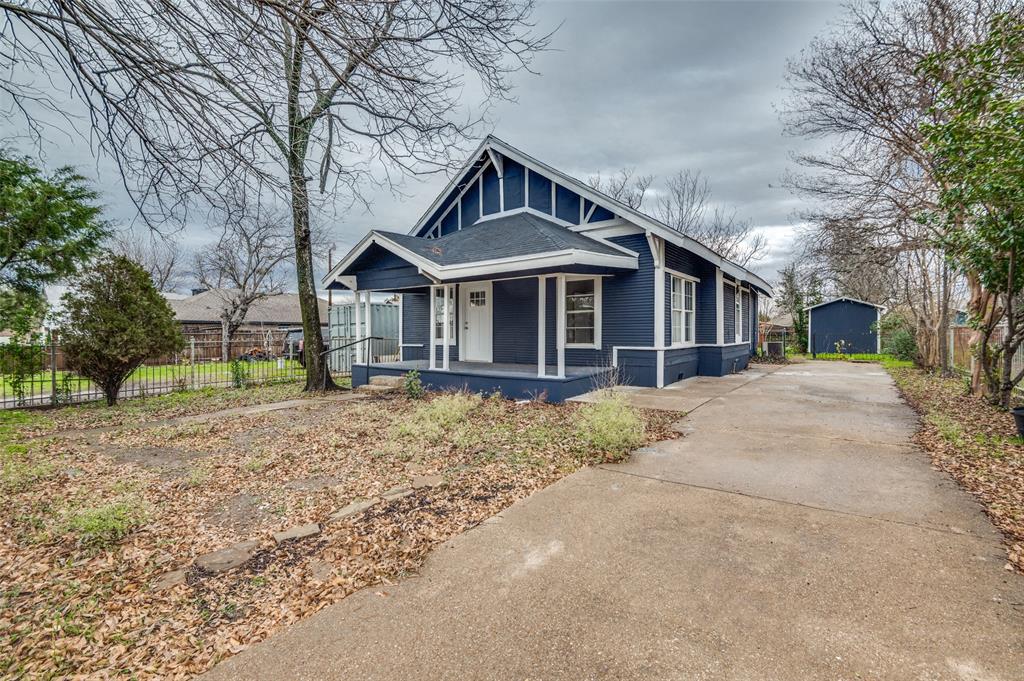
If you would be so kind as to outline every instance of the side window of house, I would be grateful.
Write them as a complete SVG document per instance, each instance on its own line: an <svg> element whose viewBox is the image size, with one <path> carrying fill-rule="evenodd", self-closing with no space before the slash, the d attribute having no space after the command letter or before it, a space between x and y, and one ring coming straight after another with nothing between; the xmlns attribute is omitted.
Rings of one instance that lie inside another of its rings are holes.
<svg viewBox="0 0 1024 681"><path fill-rule="evenodd" d="M595 340L595 283L593 279L584 280L570 280L566 282L566 343L570 345L593 344Z"/></svg>
<svg viewBox="0 0 1024 681"><path fill-rule="evenodd" d="M438 287L434 292L433 308L434 312L434 336L435 342L439 343L443 340L444 330L443 322L444 316L444 290ZM455 339L455 316L454 293L454 287L451 287L448 302L449 326L449 343L454 345Z"/></svg>
<svg viewBox="0 0 1024 681"><path fill-rule="evenodd" d="M743 332L742 307L741 303L742 299L742 295L740 290L736 287L735 302L735 341L738 343L743 341Z"/></svg>
<svg viewBox="0 0 1024 681"><path fill-rule="evenodd" d="M671 344L690 343L694 342L695 326L695 282L671 275Z"/></svg>

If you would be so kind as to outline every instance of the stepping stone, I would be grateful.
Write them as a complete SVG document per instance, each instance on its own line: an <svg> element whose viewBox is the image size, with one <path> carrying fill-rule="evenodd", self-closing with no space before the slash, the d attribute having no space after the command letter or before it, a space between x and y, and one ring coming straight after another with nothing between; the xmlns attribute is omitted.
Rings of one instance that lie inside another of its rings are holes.
<svg viewBox="0 0 1024 681"><path fill-rule="evenodd" d="M368 509L378 503L379 499L370 499L366 500L355 501L340 509L328 517L330 522L337 522L362 512Z"/></svg>
<svg viewBox="0 0 1024 681"><path fill-rule="evenodd" d="M321 532L320 524L314 523L305 524L303 525L295 526L273 534L276 543L280 544L287 541L302 539L317 535Z"/></svg>
<svg viewBox="0 0 1024 681"><path fill-rule="evenodd" d="M443 475L421 475L413 478L412 483L412 489L418 489L438 486L444 483Z"/></svg>
<svg viewBox="0 0 1024 681"><path fill-rule="evenodd" d="M194 564L201 569L213 573L217 573L229 570L242 565L252 557L258 546L258 542L254 540L249 540L197 557Z"/></svg>
<svg viewBox="0 0 1024 681"><path fill-rule="evenodd" d="M412 489L407 487L397 486L385 492L381 495L382 500L389 502L403 498L412 494Z"/></svg>
<svg viewBox="0 0 1024 681"><path fill-rule="evenodd" d="M154 583L151 588L154 591L160 591L184 583L186 578L186 574L185 570L176 570L164 574L158 579Z"/></svg>

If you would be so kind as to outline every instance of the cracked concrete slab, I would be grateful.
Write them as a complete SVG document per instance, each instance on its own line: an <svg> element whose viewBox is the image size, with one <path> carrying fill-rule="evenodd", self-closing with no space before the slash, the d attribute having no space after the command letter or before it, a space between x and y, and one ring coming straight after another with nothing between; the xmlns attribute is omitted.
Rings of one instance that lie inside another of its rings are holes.
<svg viewBox="0 0 1024 681"><path fill-rule="evenodd" d="M1004 570L1005 549L975 502L959 491L907 440L915 419L876 366L812 362L752 380L729 377L718 394L698 383L711 399L686 417L687 439L656 444L623 465L585 469L541 491L436 550L418 578L359 592L214 668L210 679L566 678L1020 680L1024 666L1024 577ZM687 385L672 388L685 396Z"/></svg>

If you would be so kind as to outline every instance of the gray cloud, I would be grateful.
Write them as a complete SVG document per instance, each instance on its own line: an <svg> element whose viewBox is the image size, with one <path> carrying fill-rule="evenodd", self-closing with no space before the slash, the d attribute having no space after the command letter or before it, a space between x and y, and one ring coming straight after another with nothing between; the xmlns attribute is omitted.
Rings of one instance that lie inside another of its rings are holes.
<svg viewBox="0 0 1024 681"><path fill-rule="evenodd" d="M741 216L766 229L772 240L770 254L754 268L771 279L787 257L792 244L793 211L800 203L778 184L799 141L784 137L773 105L785 98L781 88L786 59L792 57L840 11L837 4L820 2L542 2L537 10L538 30L550 30L561 23L550 52L540 55L533 66L541 75L517 74L516 103L501 103L490 113L495 135L573 175L584 179L595 172L611 173L625 166L663 178L683 168L700 169L711 180L715 201L737 207ZM406 231L447 181L435 175L423 181L408 181L402 198L384 190L371 195L373 211L324 216L343 252L372 227ZM112 219L128 224L134 211L110 162L94 159L86 137L55 134L44 150L48 165L74 164L97 181ZM195 219L184 233L185 243L200 244L214 236L215 229ZM0 136L11 139L25 132L14 116L0 127ZM56 127L67 126L53 118Z"/></svg>

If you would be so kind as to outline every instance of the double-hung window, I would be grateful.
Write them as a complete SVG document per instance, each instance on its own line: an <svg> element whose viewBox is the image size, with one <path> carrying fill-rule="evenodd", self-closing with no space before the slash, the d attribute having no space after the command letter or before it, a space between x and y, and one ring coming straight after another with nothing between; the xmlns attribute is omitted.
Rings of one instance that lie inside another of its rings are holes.
<svg viewBox="0 0 1024 681"><path fill-rule="evenodd" d="M565 283L565 342L567 347L597 347L600 337L599 327L600 321L599 307L600 303L600 280L596 278L568 279Z"/></svg>
<svg viewBox="0 0 1024 681"><path fill-rule="evenodd" d="M444 326L444 287L434 287L432 306L433 311L434 333L434 344L443 344ZM455 322L455 287L453 286L448 289L449 293L448 301L449 345L455 345L455 331L456 327Z"/></svg>
<svg viewBox="0 0 1024 681"><path fill-rule="evenodd" d="M739 343L743 341L743 329L742 306L742 293L738 286L735 289L735 342Z"/></svg>
<svg viewBox="0 0 1024 681"><path fill-rule="evenodd" d="M693 344L695 335L695 294L696 282L674 275L670 275L671 285L671 345Z"/></svg>

